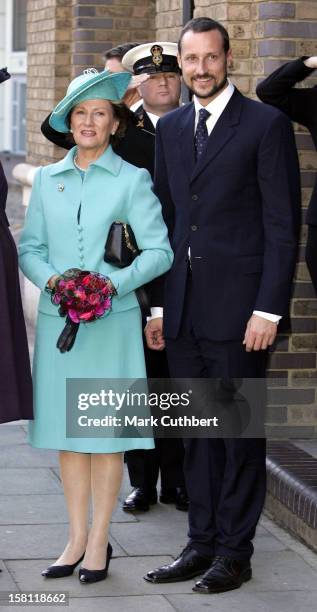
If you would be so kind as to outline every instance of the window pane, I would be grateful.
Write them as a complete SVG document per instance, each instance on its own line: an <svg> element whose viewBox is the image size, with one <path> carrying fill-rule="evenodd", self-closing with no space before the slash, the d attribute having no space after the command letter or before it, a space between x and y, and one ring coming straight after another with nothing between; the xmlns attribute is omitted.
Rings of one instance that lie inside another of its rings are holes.
<svg viewBox="0 0 317 612"><path fill-rule="evenodd" d="M26 51L26 20L27 0L14 0L13 3L13 51Z"/></svg>

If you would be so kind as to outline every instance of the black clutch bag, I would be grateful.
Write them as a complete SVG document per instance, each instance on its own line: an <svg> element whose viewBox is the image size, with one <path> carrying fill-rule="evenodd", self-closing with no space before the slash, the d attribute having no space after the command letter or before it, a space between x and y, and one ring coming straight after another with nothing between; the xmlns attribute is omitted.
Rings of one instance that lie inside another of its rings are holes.
<svg viewBox="0 0 317 612"><path fill-rule="evenodd" d="M120 268L123 268L130 265L133 261L141 252L138 248L134 234L131 226L120 221L116 221L111 224L105 246L104 261ZM150 306L148 297L144 287L140 287L136 290L136 294L143 316L146 316L150 314Z"/></svg>

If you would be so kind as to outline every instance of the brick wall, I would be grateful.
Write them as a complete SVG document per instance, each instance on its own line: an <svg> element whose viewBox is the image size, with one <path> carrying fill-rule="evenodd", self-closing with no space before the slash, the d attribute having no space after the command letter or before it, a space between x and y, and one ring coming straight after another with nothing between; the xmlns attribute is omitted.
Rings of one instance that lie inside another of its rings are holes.
<svg viewBox="0 0 317 612"><path fill-rule="evenodd" d="M101 69L103 65L102 55L105 50L124 42L144 42L153 40L155 36L155 0L72 0L73 10L73 63L72 70L74 76L88 66L94 66Z"/></svg>
<svg viewBox="0 0 317 612"><path fill-rule="evenodd" d="M36 165L54 160L54 146L47 142L40 133L40 124L53 107L59 97L63 94L70 79L71 71L71 8L69 0L29 0L27 15L27 48L28 52L27 91L27 161Z"/></svg>
<svg viewBox="0 0 317 612"><path fill-rule="evenodd" d="M29 0L27 18L28 72L27 111L27 160L36 165L49 163L63 156L63 151L47 142L41 134L40 129L41 123L54 106L64 95L69 81L90 65L102 70L104 65L103 56L104 51L122 42L152 40L155 36L155 0Z"/></svg>
<svg viewBox="0 0 317 612"><path fill-rule="evenodd" d="M182 0L156 0L156 40L177 42L178 38L183 22Z"/></svg>
<svg viewBox="0 0 317 612"><path fill-rule="evenodd" d="M307 232L307 228L304 222L306 210L310 197L317 167L317 156L311 139L306 130L298 125L294 125L301 166L303 214L303 224L294 298L292 302L292 335L281 337L276 350L271 360L271 366L275 371L275 375L287 377L293 384L302 386L305 378L305 386L314 386L312 379L317 377L316 362L317 336L316 322L317 304L304 259L304 254ZM252 11L254 22L254 40L252 44L253 70L251 89L253 93L257 82L286 61L304 55L317 54L317 2L299 1L286 1L288 2L272 1L266 2L254 1ZM275 406L274 421L279 420L281 425L286 424L290 427L297 426L304 436L316 433L316 420L315 393L312 387L308 394L301 393L301 401L293 405L283 405ZM317 83L314 76L301 84L303 88Z"/></svg>

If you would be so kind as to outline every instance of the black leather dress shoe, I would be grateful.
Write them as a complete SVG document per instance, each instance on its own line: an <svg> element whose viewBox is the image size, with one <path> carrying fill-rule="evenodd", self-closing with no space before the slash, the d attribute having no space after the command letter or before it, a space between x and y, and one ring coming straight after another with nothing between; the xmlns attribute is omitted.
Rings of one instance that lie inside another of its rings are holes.
<svg viewBox="0 0 317 612"><path fill-rule="evenodd" d="M199 581L198 580L192 590L196 592L208 594L219 593L239 588L243 582L246 582L252 578L252 571L249 559L245 561L231 559L223 556L216 556L210 568Z"/></svg>
<svg viewBox="0 0 317 612"><path fill-rule="evenodd" d="M157 494L156 489L150 490L143 488L139 487L134 489L125 500L122 507L124 511L129 512L133 512L138 511L145 512L149 510L150 506L157 503Z"/></svg>
<svg viewBox="0 0 317 612"><path fill-rule="evenodd" d="M211 559L202 556L188 545L184 549L174 562L172 564L163 566L147 573L144 577L145 580L154 583L164 583L184 581L192 578L203 573L211 565Z"/></svg>
<svg viewBox="0 0 317 612"><path fill-rule="evenodd" d="M175 503L176 509L182 511L187 512L189 507L189 501L186 489L184 487L180 487L176 489L176 499Z"/></svg>
<svg viewBox="0 0 317 612"><path fill-rule="evenodd" d="M185 487L165 488L162 487L159 498L160 502L166 504L175 503L176 509L183 511L188 511L189 500L187 494Z"/></svg>
<svg viewBox="0 0 317 612"><path fill-rule="evenodd" d="M176 487L171 488L163 487L162 487L160 492L159 501L164 504L168 504L175 503L176 499Z"/></svg>

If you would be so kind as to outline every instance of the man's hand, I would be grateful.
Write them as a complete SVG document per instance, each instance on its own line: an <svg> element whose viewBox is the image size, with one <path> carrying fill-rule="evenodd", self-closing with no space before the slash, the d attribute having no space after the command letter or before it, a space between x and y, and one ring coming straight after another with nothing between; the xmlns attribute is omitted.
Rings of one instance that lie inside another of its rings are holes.
<svg viewBox="0 0 317 612"><path fill-rule="evenodd" d="M146 73L144 73L137 75L133 75L128 86L127 90L137 88L149 79L150 75Z"/></svg>
<svg viewBox="0 0 317 612"><path fill-rule="evenodd" d="M317 56L313 56L311 57L310 57L306 60L304 60L304 64L308 67L310 68L317 69Z"/></svg>
<svg viewBox="0 0 317 612"><path fill-rule="evenodd" d="M162 351L165 347L165 343L163 335L163 318L156 318L149 320L144 330L148 347L153 350Z"/></svg>
<svg viewBox="0 0 317 612"><path fill-rule="evenodd" d="M274 343L277 332L277 324L257 315L253 314L248 322L243 343L246 347L246 352L265 350Z"/></svg>

